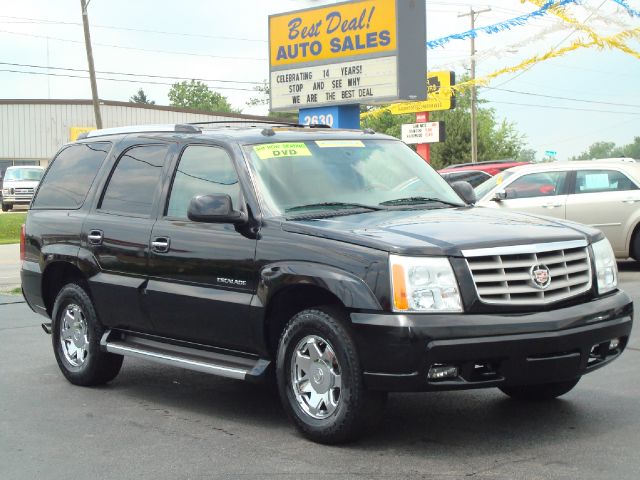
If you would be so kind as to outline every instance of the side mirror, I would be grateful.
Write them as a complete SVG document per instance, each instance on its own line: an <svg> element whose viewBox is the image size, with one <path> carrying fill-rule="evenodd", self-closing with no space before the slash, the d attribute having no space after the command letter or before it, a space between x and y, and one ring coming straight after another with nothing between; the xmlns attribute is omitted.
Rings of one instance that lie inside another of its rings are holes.
<svg viewBox="0 0 640 480"><path fill-rule="evenodd" d="M494 193L494 198L493 196L492 201L500 202L501 201L507 199L507 192L504 190L498 190Z"/></svg>
<svg viewBox="0 0 640 480"><path fill-rule="evenodd" d="M451 186L455 192L459 195L464 202L468 204L475 204L477 200L476 194L471 184L465 181L456 181L451 184Z"/></svg>
<svg viewBox="0 0 640 480"><path fill-rule="evenodd" d="M215 195L201 195L193 197L188 207L187 215L189 219L196 222L211 223L229 223L237 225L247 222L247 215L242 212L233 210L231 198L228 194L217 194Z"/></svg>

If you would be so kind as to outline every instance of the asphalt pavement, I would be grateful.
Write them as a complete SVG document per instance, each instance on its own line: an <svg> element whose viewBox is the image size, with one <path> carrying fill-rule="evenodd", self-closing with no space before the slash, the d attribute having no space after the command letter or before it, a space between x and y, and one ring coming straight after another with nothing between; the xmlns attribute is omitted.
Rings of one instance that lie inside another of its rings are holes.
<svg viewBox="0 0 640 480"><path fill-rule="evenodd" d="M496 389L460 392L391 395L379 429L357 443L336 447L318 445L305 440L293 429L272 389L127 358L119 376L107 386L92 388L74 387L61 376L52 354L51 338L39 328L43 318L31 312L19 296L0 296L0 479L66 479L70 476L104 479L327 479L331 478L376 479L422 478L427 479L637 479L640 466L640 345L637 327L626 352L611 365L584 377L578 386L563 398L546 404L521 404L508 399ZM640 302L640 264L624 261L621 266L621 286Z"/></svg>

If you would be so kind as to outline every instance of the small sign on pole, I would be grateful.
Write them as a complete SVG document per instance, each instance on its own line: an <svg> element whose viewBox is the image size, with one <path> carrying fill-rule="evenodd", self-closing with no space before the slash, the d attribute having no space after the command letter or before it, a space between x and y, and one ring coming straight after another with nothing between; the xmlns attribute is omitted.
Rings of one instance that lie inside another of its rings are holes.
<svg viewBox="0 0 640 480"><path fill-rule="evenodd" d="M442 142L445 138L444 122L425 122L427 123L403 124L402 127L402 141L408 144L426 144Z"/></svg>
<svg viewBox="0 0 640 480"><path fill-rule="evenodd" d="M411 113L416 113L425 111L429 112L447 110L455 108L455 97L451 88L455 83L455 73L451 71L436 71L427 73L427 100L423 101L398 103L388 106L391 113L397 115Z"/></svg>

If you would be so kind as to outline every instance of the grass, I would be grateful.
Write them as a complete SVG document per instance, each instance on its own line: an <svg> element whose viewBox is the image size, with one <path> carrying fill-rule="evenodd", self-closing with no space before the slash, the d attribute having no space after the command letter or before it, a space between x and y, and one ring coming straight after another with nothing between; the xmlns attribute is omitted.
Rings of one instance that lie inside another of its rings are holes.
<svg viewBox="0 0 640 480"><path fill-rule="evenodd" d="M4 213L0 215L0 244L6 244L19 243L20 239L20 229L22 224L25 223L26 217L26 212L21 212L17 213Z"/></svg>
<svg viewBox="0 0 640 480"><path fill-rule="evenodd" d="M9 292L9 294L14 295L21 295L22 291L21 292L21 287L17 287L13 289Z"/></svg>

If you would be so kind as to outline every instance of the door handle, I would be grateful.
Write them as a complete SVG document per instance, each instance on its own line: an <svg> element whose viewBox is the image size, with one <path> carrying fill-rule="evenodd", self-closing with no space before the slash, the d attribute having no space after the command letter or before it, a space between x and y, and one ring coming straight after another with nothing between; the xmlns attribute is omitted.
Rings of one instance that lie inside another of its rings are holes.
<svg viewBox="0 0 640 480"><path fill-rule="evenodd" d="M544 205L544 208L550 208L548 209L555 208L561 207L561 204L555 203L557 204L550 203L548 203Z"/></svg>
<svg viewBox="0 0 640 480"><path fill-rule="evenodd" d="M628 204L633 204L640 201L640 199L627 198L621 202Z"/></svg>
<svg viewBox="0 0 640 480"><path fill-rule="evenodd" d="M157 237L152 240L151 244L151 248L153 252L160 253L167 253L170 248L170 237Z"/></svg>
<svg viewBox="0 0 640 480"><path fill-rule="evenodd" d="M103 241L104 236L102 231L97 229L94 229L90 230L87 237L88 241L91 245L101 245Z"/></svg>

